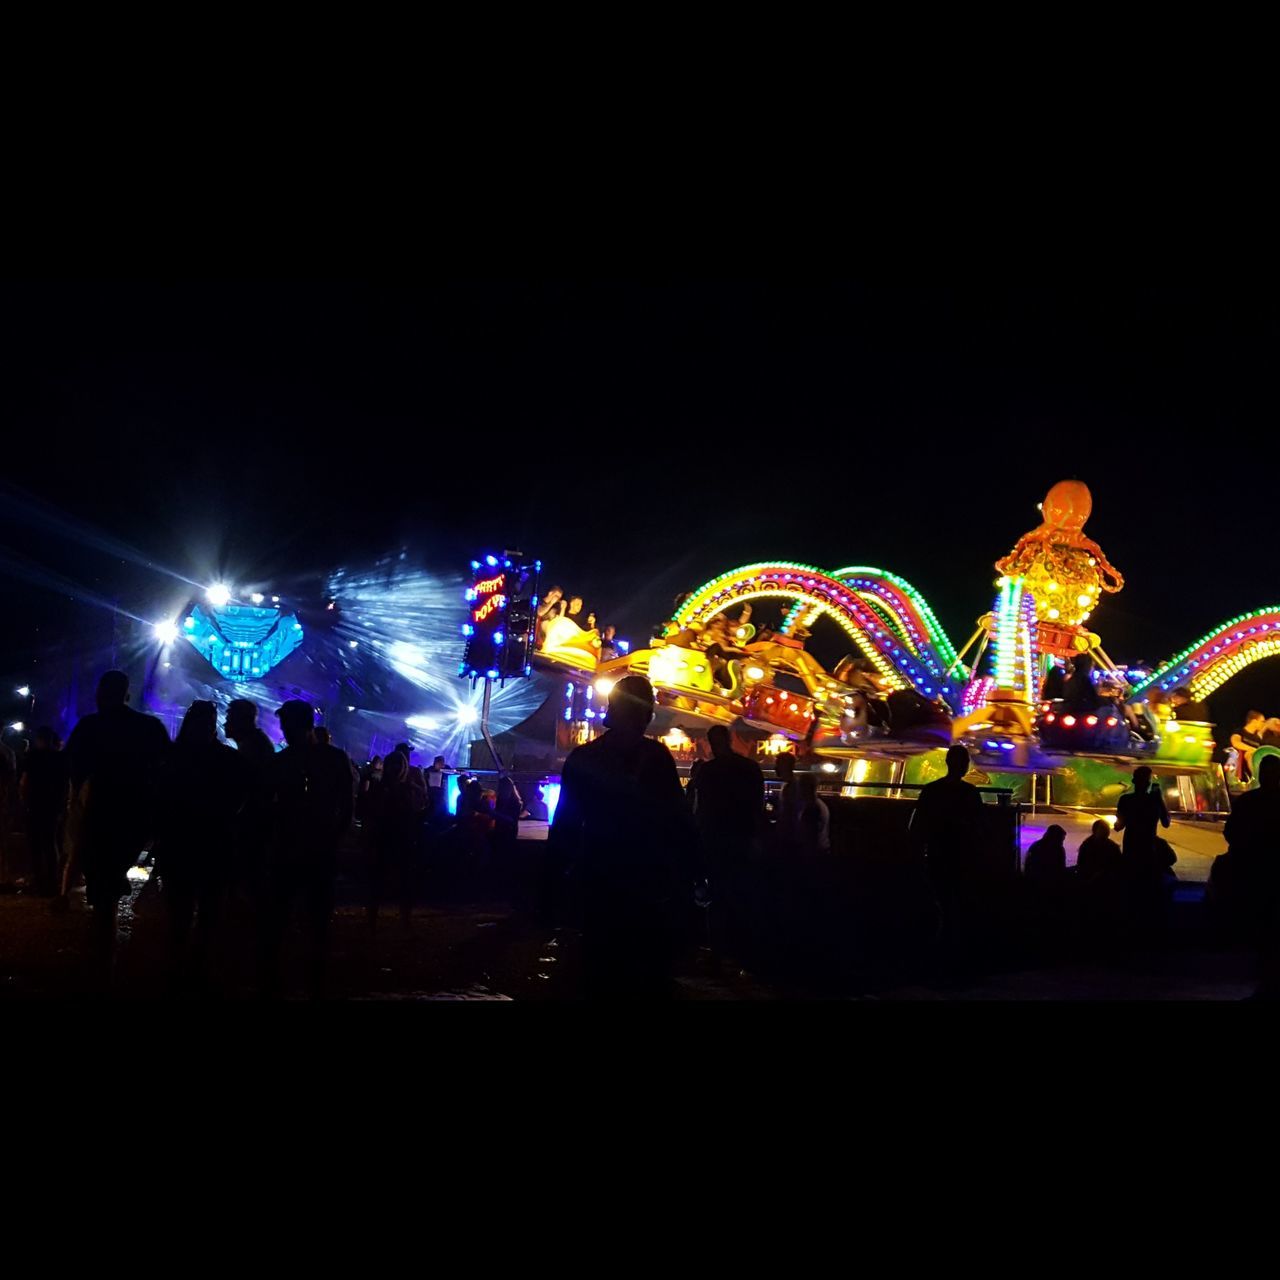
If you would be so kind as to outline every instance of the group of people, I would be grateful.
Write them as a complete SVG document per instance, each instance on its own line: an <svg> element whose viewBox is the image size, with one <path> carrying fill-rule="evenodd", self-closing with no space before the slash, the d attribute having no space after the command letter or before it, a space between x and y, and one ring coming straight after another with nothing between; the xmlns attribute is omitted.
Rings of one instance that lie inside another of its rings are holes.
<svg viewBox="0 0 1280 1280"><path fill-rule="evenodd" d="M524 811L523 800L513 780L505 774L499 778L496 791L487 790L479 778L453 770L439 754L425 771L413 765L410 745L402 742L386 757L376 756L361 770L356 810L369 869L369 893L366 910L369 927L376 927L380 905L389 886L393 886L403 926L410 922L417 878L425 853L435 839L455 831L473 865L484 870L491 860L507 860L518 837L518 823ZM458 798L454 815L448 813L448 778L458 776Z"/></svg>
<svg viewBox="0 0 1280 1280"><path fill-rule="evenodd" d="M1280 748L1280 717L1266 717L1261 711L1251 710L1246 715L1241 729L1231 736L1230 744L1237 753L1237 774L1242 783L1250 783L1254 777L1254 755L1263 746Z"/></svg>
<svg viewBox="0 0 1280 1280"><path fill-rule="evenodd" d="M66 909L68 895L83 875L100 981L109 987L114 964L118 904L133 891L128 874L150 850L170 925L171 977L175 989L204 986L210 953L225 915L243 906L253 918L258 985L265 995L277 990L281 946L293 908L301 904L308 934L308 975L312 992L322 992L339 841L351 823L356 789L351 761L315 723L315 710L303 701L287 701L276 711L286 745L280 752L257 724L258 707L248 699L229 703L222 728L235 749L219 739L217 707L211 701L192 702L172 742L161 721L128 706L129 682L124 672L108 671L95 691L97 710L78 721L63 749L50 729L39 729L24 763L21 783L35 892L51 898L55 909Z"/></svg>
<svg viewBox="0 0 1280 1280"><path fill-rule="evenodd" d="M1160 782L1145 765L1134 770L1132 789L1119 799L1113 825L1104 819L1094 821L1090 835L1079 846L1074 868L1067 865L1065 828L1053 823L1028 849L1023 866L1023 877L1044 917L1063 925L1076 924L1090 932L1098 942L1109 943L1124 935L1146 941L1158 940L1164 926L1170 893L1175 883L1176 852L1160 832L1171 825ZM1112 838L1112 830L1124 837L1121 845Z"/></svg>
<svg viewBox="0 0 1280 1280"><path fill-rule="evenodd" d="M300 907L307 941L307 981L312 995L322 995L340 844L358 814L368 876L367 915L372 926L386 891L394 886L403 921L409 921L418 853L428 832L453 826L446 802L449 767L440 755L426 771L415 766L407 742L358 771L304 701L287 701L276 711L285 745L280 751L257 724L257 704L241 698L228 704L220 741L217 707L207 700L191 703L172 742L161 721L128 706L129 678L116 670L103 675L96 690L97 710L78 721L64 747L50 728L39 728L22 760L0 759L0 799L13 794L21 805L34 894L50 899L52 910L67 910L68 896L83 876L100 979L110 986L119 902L133 891L129 873L148 855L169 918L172 985L182 991L206 987L215 942L246 931L255 941L254 963L259 991L269 997L279 990L282 943L294 910ZM484 848L514 840L523 802L510 779L500 781L496 804L477 779L466 778L458 807L459 827ZM228 915L237 917L235 931L223 927Z"/></svg>
<svg viewBox="0 0 1280 1280"><path fill-rule="evenodd" d="M583 597L576 595L567 596L560 585L552 585L537 606L537 647L541 648L545 641L547 628L551 622L560 617L567 618L583 631L590 633L597 631L597 617L594 611L584 606ZM615 625L607 624L598 629L598 660L603 662L619 656L620 650L617 641L617 631Z"/></svg>
<svg viewBox="0 0 1280 1280"><path fill-rule="evenodd" d="M1064 662L1051 664L1042 681L1040 695L1044 702L1061 703L1061 708L1079 716L1102 711L1112 713L1127 724L1133 743L1153 742L1163 734L1167 721L1208 723L1211 714L1207 703L1195 697L1188 686L1180 686L1167 693L1157 687L1150 688L1142 697L1127 696L1125 686L1116 674L1097 669L1092 654L1084 653Z"/></svg>

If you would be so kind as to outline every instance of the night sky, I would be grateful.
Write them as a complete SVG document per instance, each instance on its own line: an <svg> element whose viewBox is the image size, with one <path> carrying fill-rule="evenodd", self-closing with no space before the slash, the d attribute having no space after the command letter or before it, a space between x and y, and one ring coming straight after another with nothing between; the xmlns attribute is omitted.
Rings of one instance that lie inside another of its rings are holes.
<svg viewBox="0 0 1280 1280"><path fill-rule="evenodd" d="M99 600L145 599L165 577L138 565L131 552L201 583L220 577L294 583L405 545L429 567L457 569L479 550L521 547L638 641L670 608L673 595L741 562L776 557L831 567L856 561L892 570L920 587L957 643L991 604L994 560L1039 521L1035 505L1058 478L1085 479L1095 493L1091 533L1129 582L1091 620L1116 659L1158 661L1229 616L1280 600L1263 530L1272 504L1267 440L1275 424L1277 314L1272 291L1158 290L1115 287L898 289L794 279L778 281L113 283L0 285L0 378L5 460L0 508L0 672L22 672L32 652ZM1262 663L1223 704L1272 692L1265 710L1280 714L1280 673Z"/></svg>

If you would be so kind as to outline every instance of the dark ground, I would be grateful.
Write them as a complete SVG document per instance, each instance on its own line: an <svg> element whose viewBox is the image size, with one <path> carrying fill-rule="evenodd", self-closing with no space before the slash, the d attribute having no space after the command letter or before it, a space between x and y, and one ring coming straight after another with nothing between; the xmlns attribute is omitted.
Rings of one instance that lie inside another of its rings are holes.
<svg viewBox="0 0 1280 1280"><path fill-rule="evenodd" d="M384 905L375 934L365 921L360 857L354 841L343 860L330 949L330 997L348 1001L482 1000L568 1003L580 998L579 937L575 930L541 927L530 907L540 843L521 841L513 868L479 875L445 865L425 875L407 932L394 906ZM677 962L676 998L684 1001L893 1000L1066 1000L1239 1000L1253 989L1253 960L1246 952L1208 945L1200 925L1203 906L1198 885L1180 891L1173 943L1157 951L1127 953L1106 964L1080 961L977 974L942 987L916 975L860 987L825 972L804 972L779 982L748 972L704 937L690 936ZM73 894L69 911L60 915L21 889L0 894L0 999L33 1000L78 998L95 989L89 953L90 923L82 889ZM115 992L117 999L139 1002L168 996L167 917L158 882L138 880L122 905ZM253 998L253 914L245 904L228 912L210 975L214 999L241 1000ZM296 921L285 948L284 992L302 999L302 939Z"/></svg>
<svg viewBox="0 0 1280 1280"><path fill-rule="evenodd" d="M329 995L338 1000L467 1000L572 1001L578 997L578 935L575 930L539 927L530 911L512 904L528 897L528 876L426 876L407 932L394 905L384 904L375 933L366 924L358 852L352 849L345 860L331 936ZM73 894L69 911L55 915L47 901L30 896L21 888L0 894L0 999L58 999L80 997L94 988L90 954L90 917L82 887ZM168 920L158 880L135 881L131 896L121 904L115 995L121 1000L147 1000L168 996ZM729 962L715 959L708 949L691 946L682 953L676 992L679 999L771 999L782 992L750 978ZM254 994L254 937L252 912L244 905L230 908L211 967L210 989L223 999L251 999ZM292 998L303 997L303 936L295 920L285 947L284 991ZM539 846L521 843L522 853Z"/></svg>

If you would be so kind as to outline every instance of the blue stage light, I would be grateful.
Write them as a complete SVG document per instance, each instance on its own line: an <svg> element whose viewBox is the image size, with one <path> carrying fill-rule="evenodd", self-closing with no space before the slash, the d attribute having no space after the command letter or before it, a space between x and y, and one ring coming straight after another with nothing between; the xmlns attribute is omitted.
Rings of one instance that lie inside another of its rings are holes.
<svg viewBox="0 0 1280 1280"><path fill-rule="evenodd" d="M497 559L492 555L487 555L485 558L485 563L491 567L496 567L497 563Z"/></svg>
<svg viewBox="0 0 1280 1280"><path fill-rule="evenodd" d="M505 637L503 633L499 631L494 633L493 641L496 646L502 646L505 641Z"/></svg>
<svg viewBox="0 0 1280 1280"><path fill-rule="evenodd" d="M475 630L473 625L469 623L464 623L461 627L461 634L464 636L469 637L473 635Z"/></svg>

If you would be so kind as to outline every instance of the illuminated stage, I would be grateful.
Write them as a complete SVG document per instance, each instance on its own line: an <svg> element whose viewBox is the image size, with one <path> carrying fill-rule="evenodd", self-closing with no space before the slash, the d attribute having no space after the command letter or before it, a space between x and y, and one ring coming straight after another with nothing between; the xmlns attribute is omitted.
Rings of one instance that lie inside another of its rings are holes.
<svg viewBox="0 0 1280 1280"><path fill-rule="evenodd" d="M46 662L36 718L66 736L79 716L93 710L93 686L100 672L116 665L130 674L133 704L160 717L173 736L192 700L212 700L219 708L219 723L232 699L246 698L260 707L259 724L277 743L281 740L274 710L293 697L311 702L336 742L359 762L407 740L421 757L445 756L451 765L469 765L473 740L478 740L483 688L458 676L465 643L459 627L459 610L467 579L459 572L437 573L418 566L403 552L366 567L347 567L315 580L305 595L270 588L218 584L181 601L132 601L111 620L93 614L73 646ZM493 733L509 733L537 711L560 681L537 673L493 687L490 716Z"/></svg>

